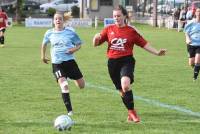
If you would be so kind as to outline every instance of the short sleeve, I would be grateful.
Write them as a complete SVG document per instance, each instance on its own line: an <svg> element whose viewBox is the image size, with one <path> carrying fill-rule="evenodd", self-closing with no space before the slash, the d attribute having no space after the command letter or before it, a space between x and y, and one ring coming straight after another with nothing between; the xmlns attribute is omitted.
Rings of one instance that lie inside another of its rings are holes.
<svg viewBox="0 0 200 134"><path fill-rule="evenodd" d="M42 43L43 45L47 45L50 41L49 39L50 33L51 32L47 31L44 36Z"/></svg>
<svg viewBox="0 0 200 134"><path fill-rule="evenodd" d="M186 24L186 26L184 28L183 32L185 33L189 33L192 25L194 23L190 23Z"/></svg>
<svg viewBox="0 0 200 134"><path fill-rule="evenodd" d="M72 38L72 40L73 44L77 45L81 45L82 43L82 42L79 36L74 32L74 34Z"/></svg>
<svg viewBox="0 0 200 134"><path fill-rule="evenodd" d="M100 33L101 37L100 42L100 44L105 43L103 42L108 41L108 36L107 35L108 31L108 27L104 28Z"/></svg>
<svg viewBox="0 0 200 134"><path fill-rule="evenodd" d="M139 46L142 47L144 47L147 43L147 41L137 32L134 34L136 35L135 38L134 43Z"/></svg>

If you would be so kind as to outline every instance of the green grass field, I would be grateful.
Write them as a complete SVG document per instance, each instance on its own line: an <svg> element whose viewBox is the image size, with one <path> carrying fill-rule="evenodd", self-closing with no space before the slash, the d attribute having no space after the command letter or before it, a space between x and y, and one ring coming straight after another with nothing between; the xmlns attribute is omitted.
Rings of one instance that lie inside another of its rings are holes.
<svg viewBox="0 0 200 134"><path fill-rule="evenodd" d="M132 86L135 97L135 104L142 121L140 124L126 123L127 112L107 73L106 45L96 48L92 47L92 38L94 34L100 31L102 27L98 29L90 28L80 28L76 30L84 42L83 46L76 54L76 59L84 75L87 84L84 90L78 89L72 81L70 82L71 96L74 109L74 114L73 119L76 123L70 132L59 132L53 128L53 121L58 115L65 114L65 108L61 99L60 90L51 73L51 64L47 65L40 62L40 45L44 34L47 29L31 28L25 28L21 26L17 26L7 29L6 34L6 48L0 48L0 134L57 134L61 133L82 134L199 134L200 130L200 103L199 99L200 93L200 78L195 82L192 81L193 70L188 66L188 62L185 43L184 42L184 33L172 30L153 28L149 26L136 24L136 26L148 41L156 48L166 48L168 51L166 57L158 57L146 52L139 47L135 47L136 68L135 71L135 82Z"/></svg>

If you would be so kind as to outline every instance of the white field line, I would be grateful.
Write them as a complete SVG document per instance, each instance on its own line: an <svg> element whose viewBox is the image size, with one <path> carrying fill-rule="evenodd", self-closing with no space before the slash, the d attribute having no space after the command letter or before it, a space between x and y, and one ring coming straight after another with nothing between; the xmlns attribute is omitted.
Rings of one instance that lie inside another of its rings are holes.
<svg viewBox="0 0 200 134"><path fill-rule="evenodd" d="M192 110L184 108L185 107L182 107L175 105L164 104L164 103L154 100L144 98L140 96L135 96L134 94L134 99L136 99L144 102L148 104L154 105L156 106L165 108L178 111L179 112L185 113L185 114L193 116L200 117L200 112L193 112ZM113 89L108 87L102 86L100 86L89 83L86 83L86 86L92 88L99 89L103 90L107 92L112 92L118 94L118 91L116 90L110 90Z"/></svg>

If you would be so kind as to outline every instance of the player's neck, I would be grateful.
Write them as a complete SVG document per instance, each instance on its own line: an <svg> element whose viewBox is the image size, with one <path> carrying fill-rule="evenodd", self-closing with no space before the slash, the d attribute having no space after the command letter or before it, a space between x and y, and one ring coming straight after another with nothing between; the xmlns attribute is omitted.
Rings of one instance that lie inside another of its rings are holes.
<svg viewBox="0 0 200 134"><path fill-rule="evenodd" d="M118 28L119 27L125 27L127 25L124 23L122 24L116 24Z"/></svg>
<svg viewBox="0 0 200 134"><path fill-rule="evenodd" d="M61 31L65 28L63 27L55 27L55 29L54 27L55 31Z"/></svg>

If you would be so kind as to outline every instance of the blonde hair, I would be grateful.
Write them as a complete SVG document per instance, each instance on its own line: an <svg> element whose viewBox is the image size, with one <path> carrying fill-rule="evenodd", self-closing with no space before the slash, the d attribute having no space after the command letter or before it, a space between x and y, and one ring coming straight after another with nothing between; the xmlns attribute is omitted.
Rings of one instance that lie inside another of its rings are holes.
<svg viewBox="0 0 200 134"><path fill-rule="evenodd" d="M71 13L72 12L63 12L65 13L61 12L57 12L53 15L56 16L54 15L59 14L63 16L63 21L65 22L71 19L72 18Z"/></svg>
<svg viewBox="0 0 200 134"><path fill-rule="evenodd" d="M64 21L67 21L71 19L72 18L71 13L72 12L65 12L63 16Z"/></svg>

